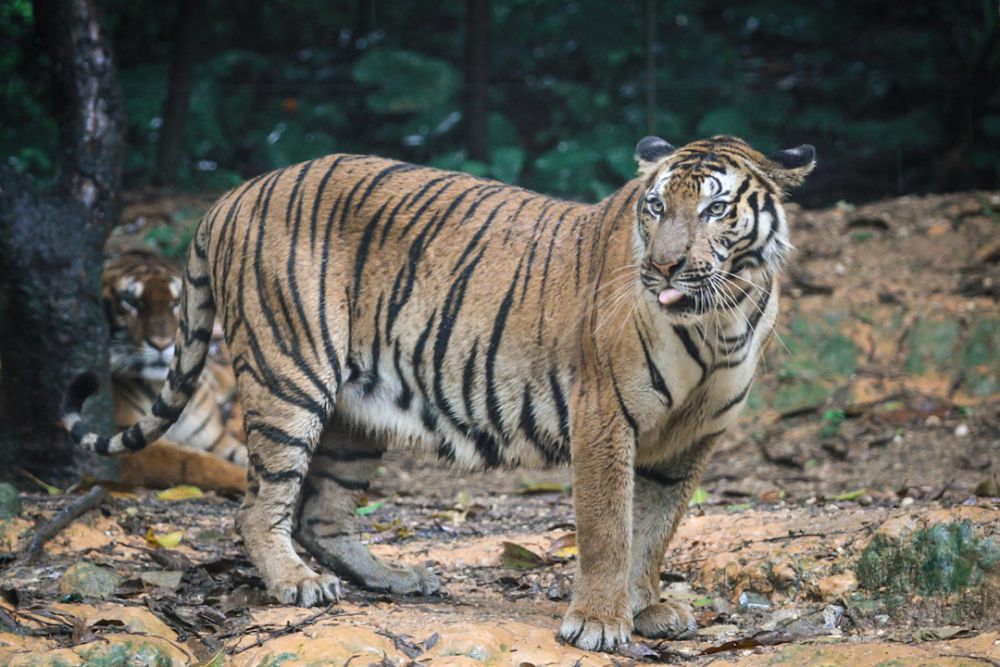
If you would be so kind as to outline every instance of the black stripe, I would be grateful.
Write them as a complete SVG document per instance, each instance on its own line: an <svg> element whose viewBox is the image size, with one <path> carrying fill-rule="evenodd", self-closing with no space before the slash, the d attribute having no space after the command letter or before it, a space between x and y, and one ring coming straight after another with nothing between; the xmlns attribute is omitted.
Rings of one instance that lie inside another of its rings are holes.
<svg viewBox="0 0 1000 667"><path fill-rule="evenodd" d="M433 386L435 402L454 425L463 427L454 408L445 394L443 387L443 379L445 371L445 360L450 339L454 329L455 323L462 307L468 283L485 251L485 246L474 259L470 262L450 288L442 307L438 333L435 340L433 357L434 367Z"/></svg>
<svg viewBox="0 0 1000 667"><path fill-rule="evenodd" d="M325 189L331 177L346 156L341 155L335 158L331 163L317 185L317 190L313 197L313 206L310 218L310 249L314 251L315 249L319 223L319 208L322 201Z"/></svg>
<svg viewBox="0 0 1000 667"><path fill-rule="evenodd" d="M413 355L412 364L414 379L420 392L425 404L424 412L427 410L428 397L429 395L424 381L420 373L420 369L423 363L423 354L427 341L434 326L436 319L437 312L436 308L431 314L424 328L419 335L415 344ZM436 422L434 426L428 427L433 431L436 427Z"/></svg>
<svg viewBox="0 0 1000 667"><path fill-rule="evenodd" d="M215 411L211 408L206 409L205 413L198 425L192 430L190 430L189 438L193 438L199 434L212 423L216 415Z"/></svg>
<svg viewBox="0 0 1000 667"><path fill-rule="evenodd" d="M495 378L495 367L496 359L514 296L515 289L519 279L524 259L523 255L508 289L498 309L486 354L485 366L486 380L486 401L487 413L491 422L506 439L506 431L502 423L500 405Z"/></svg>
<svg viewBox="0 0 1000 667"><path fill-rule="evenodd" d="M491 225L500 209L508 202L506 200L499 203L490 213L484 222L469 241L459 258L456 262L451 271L452 275L456 273L469 255L473 252L482 237ZM520 205L523 207L527 200ZM514 218L516 219L516 212Z"/></svg>
<svg viewBox="0 0 1000 667"><path fill-rule="evenodd" d="M560 436L564 443L568 444L570 436L569 414L568 405L558 379L555 368L552 368L549 374L550 388L555 404L559 425Z"/></svg>
<svg viewBox="0 0 1000 667"><path fill-rule="evenodd" d="M659 471L653 468L641 467L636 467L635 470L636 475L662 486L669 486L681 484L690 480L690 475L673 476Z"/></svg>
<svg viewBox="0 0 1000 667"><path fill-rule="evenodd" d="M484 430L474 429L468 434L473 438L477 452L483 460L486 467L491 468L495 468L502 464L500 443L494 436Z"/></svg>
<svg viewBox="0 0 1000 667"><path fill-rule="evenodd" d="M666 399L667 408L673 405L672 396L658 368L654 362L651 356L646 339L636 322L636 330L640 340L648 370L650 375L650 380L652 388Z"/></svg>
<svg viewBox="0 0 1000 667"><path fill-rule="evenodd" d="M337 387L334 388L334 392L341 385L342 379L341 363L333 342L329 326L329 319L327 313L327 278L329 274L328 263L330 252L330 244L333 229L332 218L333 212L336 208L336 203L331 210L331 218L328 222L324 232L323 245L321 251L321 257L319 283L318 308L321 336L327 361L333 368Z"/></svg>
<svg viewBox="0 0 1000 667"><path fill-rule="evenodd" d="M357 295L361 294L360 288L363 270L368 257L369 249L375 233L387 206L390 201L387 199L382 205L371 219L366 226L356 252L353 294Z"/></svg>
<svg viewBox="0 0 1000 667"><path fill-rule="evenodd" d="M379 172L370 180L369 184L361 198L354 207L354 213L357 214L367 201L369 197L380 182L393 173L400 171L408 171L417 168L411 164L403 163L395 163Z"/></svg>
<svg viewBox="0 0 1000 667"><path fill-rule="evenodd" d="M351 205L358 190L366 179L363 177L358 180L349 192L340 213L340 220L338 226L339 231L343 231L350 213ZM331 211L331 221L333 214Z"/></svg>
<svg viewBox="0 0 1000 667"><path fill-rule="evenodd" d="M252 434L258 434L277 444L290 446L308 451L312 448L309 441L305 439L291 434L276 426L265 424L256 424L247 422L246 431L248 437Z"/></svg>
<svg viewBox="0 0 1000 667"><path fill-rule="evenodd" d="M302 481L303 477L302 473L294 469L275 472L270 471L266 468L260 455L253 452L250 456L250 463L255 474L261 479L270 482L282 482L292 480Z"/></svg>
<svg viewBox="0 0 1000 667"><path fill-rule="evenodd" d="M468 419L472 422L476 420L473 402L473 394L475 387L476 363L478 351L479 340L478 336L474 341L471 351L464 365L463 371L462 390L463 400Z"/></svg>
<svg viewBox="0 0 1000 667"><path fill-rule="evenodd" d="M328 458L335 461L342 462L354 462L364 460L377 460L382 458L384 452L376 450L358 450L320 449L314 455L324 458Z"/></svg>
<svg viewBox="0 0 1000 667"><path fill-rule="evenodd" d="M753 378L752 378L741 391L737 395L733 397L711 415L713 420L721 416L741 402L745 398L753 383Z"/></svg>
<svg viewBox="0 0 1000 667"><path fill-rule="evenodd" d="M400 395L396 398L396 403L399 408L405 411L409 409L413 396L413 392L406 380L401 367L401 361L400 357L401 353L398 340L397 339L393 355L394 366L401 385L401 390Z"/></svg>
<svg viewBox="0 0 1000 667"><path fill-rule="evenodd" d="M611 376L613 389L615 393L622 413L627 423L633 432L633 435L638 438L639 429L638 428L638 423L625 404L623 397L619 388L617 378L612 370Z"/></svg>
<svg viewBox="0 0 1000 667"><path fill-rule="evenodd" d="M449 189L459 175L454 174L449 177L443 177L430 182L423 187L414 198L410 205L411 206L415 205L430 185L438 181L447 179L447 182L436 192L427 199L424 203L413 215L409 221L405 224L401 230L401 237L405 238L408 233L418 222L423 215L430 207L443 193Z"/></svg>
<svg viewBox="0 0 1000 667"><path fill-rule="evenodd" d="M523 281L522 286L521 301L523 302L526 297L528 287L531 280L533 266L538 249L538 245L548 223L548 219L547 215L550 209L558 202L555 200L549 200L542 208L538 215L538 219L533 226L532 238L529 243L530 248Z"/></svg>
<svg viewBox="0 0 1000 667"><path fill-rule="evenodd" d="M701 376L699 383L703 382L707 374L707 368L706 364L702 359L700 353L689 332L683 325L673 325L672 329L684 345L685 349L690 357L694 360L701 370Z"/></svg>
<svg viewBox="0 0 1000 667"><path fill-rule="evenodd" d="M530 386L526 384L523 392L520 419L520 427L528 439L541 454L548 465L552 465L566 462L563 457L564 451L553 452L550 447L546 446L543 440L543 435L540 433L536 419Z"/></svg>
<svg viewBox="0 0 1000 667"><path fill-rule="evenodd" d="M314 474L323 479L334 482L339 486L348 490L357 491L361 491L368 490L370 485L369 480L357 480L344 478L323 469L317 469Z"/></svg>
<svg viewBox="0 0 1000 667"><path fill-rule="evenodd" d="M539 321L537 331L537 340L541 343L543 339L543 332L545 317L547 310L547 305L545 302L545 295L547 287L551 261L559 231L567 215L573 208L568 206L559 217L554 224L543 267L543 273L539 293Z"/></svg>

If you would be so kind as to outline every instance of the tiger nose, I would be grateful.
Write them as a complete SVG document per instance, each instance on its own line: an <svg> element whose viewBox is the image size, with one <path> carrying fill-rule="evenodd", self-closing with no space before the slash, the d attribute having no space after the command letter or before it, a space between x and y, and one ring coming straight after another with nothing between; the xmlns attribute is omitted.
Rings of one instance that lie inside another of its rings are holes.
<svg viewBox="0 0 1000 667"><path fill-rule="evenodd" d="M170 336L150 336L146 339L148 344L157 350L162 352L173 344L174 338Z"/></svg>
<svg viewBox="0 0 1000 667"><path fill-rule="evenodd" d="M683 262L683 257L663 262L657 262L654 260L650 260L651 265L663 276L669 279L676 271Z"/></svg>

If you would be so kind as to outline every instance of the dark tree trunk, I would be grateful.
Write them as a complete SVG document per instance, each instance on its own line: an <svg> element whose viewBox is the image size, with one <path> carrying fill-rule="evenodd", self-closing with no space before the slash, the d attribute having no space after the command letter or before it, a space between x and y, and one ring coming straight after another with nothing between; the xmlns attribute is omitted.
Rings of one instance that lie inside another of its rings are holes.
<svg viewBox="0 0 1000 667"><path fill-rule="evenodd" d="M490 15L489 0L466 0L466 22L465 71L466 96L465 113L465 135L467 152L470 159L488 162L490 149L489 144L488 111L488 88L490 64Z"/></svg>
<svg viewBox="0 0 1000 667"><path fill-rule="evenodd" d="M27 178L0 169L0 426L0 477L17 479L19 466L47 479L66 480L80 467L105 476L114 469L105 461L82 456L57 424L69 382L82 370L101 372L102 390L88 404L88 417L97 428L112 429L107 358L107 327L100 299L99 282L102 244L118 215L117 200L124 154L123 109L107 38L93 0L35 0L33 8L39 37L51 60L52 109L59 128L61 164L53 191L40 193Z"/></svg>
<svg viewBox="0 0 1000 667"><path fill-rule="evenodd" d="M203 5L202 0L181 0L177 6L177 14L173 29L167 91L162 112L162 125L153 182L159 185L169 185L175 182L185 146L185 131L189 108L198 34L198 30L202 23Z"/></svg>
<svg viewBox="0 0 1000 667"><path fill-rule="evenodd" d="M655 122L656 104L655 100L656 96L654 51L655 45L655 0L644 0L644 18L645 34L644 39L645 49L645 131L646 135L654 135L656 131ZM669 138L670 141L676 141L676 138Z"/></svg>

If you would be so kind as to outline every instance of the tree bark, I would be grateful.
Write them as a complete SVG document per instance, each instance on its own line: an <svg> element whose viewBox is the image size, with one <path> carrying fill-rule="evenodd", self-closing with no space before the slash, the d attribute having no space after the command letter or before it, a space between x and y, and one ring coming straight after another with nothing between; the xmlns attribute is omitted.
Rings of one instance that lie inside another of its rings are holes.
<svg viewBox="0 0 1000 667"><path fill-rule="evenodd" d="M490 59L490 15L489 0L467 0L466 7L465 84L466 82L465 134L467 153L470 159L488 162L490 155L488 117L488 103Z"/></svg>
<svg viewBox="0 0 1000 667"><path fill-rule="evenodd" d="M103 243L118 214L118 194L124 155L124 113L107 36L99 19L95 0L34 0L33 11L39 38L51 60L52 111L59 128L59 169L53 190L43 194L25 177L0 168L0 436L0 461L14 463L0 466L0 477L19 480L18 466L54 482L70 479L79 467L106 477L115 469L105 461L82 455L58 425L68 384L82 371L98 372L102 389L88 404L88 417L96 428L112 429L107 350L107 327L100 296L99 281Z"/></svg>
<svg viewBox="0 0 1000 667"><path fill-rule="evenodd" d="M153 182L159 185L169 185L175 182L184 152L185 142L185 131L189 108L198 34L198 29L202 23L203 5L202 0L182 0L178 4L172 37L173 44L170 59L167 90L162 112L162 125Z"/></svg>
<svg viewBox="0 0 1000 667"><path fill-rule="evenodd" d="M645 51L645 131L646 135L656 135L655 123L656 105L655 100L656 96L654 51L655 47L655 0L644 0Z"/></svg>

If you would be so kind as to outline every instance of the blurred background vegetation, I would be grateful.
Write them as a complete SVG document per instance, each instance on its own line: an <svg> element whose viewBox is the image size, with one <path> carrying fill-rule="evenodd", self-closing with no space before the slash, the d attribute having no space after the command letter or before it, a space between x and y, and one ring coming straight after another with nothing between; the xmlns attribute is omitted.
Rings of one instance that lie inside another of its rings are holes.
<svg viewBox="0 0 1000 667"><path fill-rule="evenodd" d="M1000 177L1000 35L997 0L943 0L904 3L887 0L751 0L735 3L712 0L564 0L558 3L526 0L415 2L268 0L100 1L111 34L128 116L127 189L154 183L195 191L222 189L262 171L332 152L372 153L481 174L552 194L591 200L609 193L634 174L633 147L640 136L654 132L676 144L718 133L737 134L765 151L807 142L817 146L822 165L797 198L808 205L864 200L904 193L997 187ZM0 0L0 156L11 166L44 181L53 177L58 130L50 117L45 52L36 41L31 0Z"/></svg>

